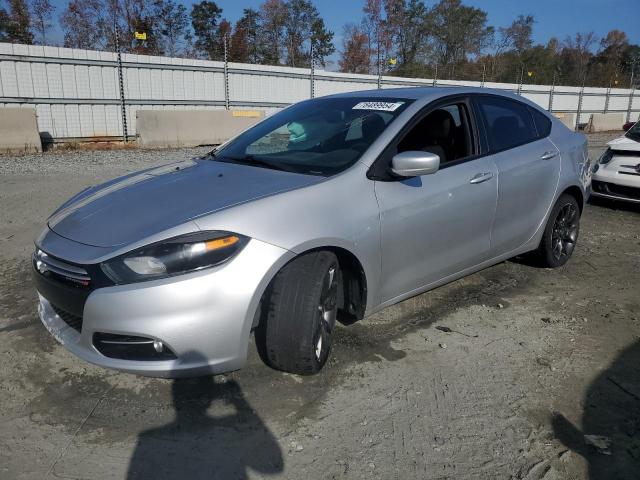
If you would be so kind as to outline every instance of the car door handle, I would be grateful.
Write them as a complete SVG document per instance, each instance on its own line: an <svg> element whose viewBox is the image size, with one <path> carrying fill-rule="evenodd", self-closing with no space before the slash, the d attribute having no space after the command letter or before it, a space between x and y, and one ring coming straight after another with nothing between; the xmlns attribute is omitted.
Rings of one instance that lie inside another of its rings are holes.
<svg viewBox="0 0 640 480"><path fill-rule="evenodd" d="M543 154L542 154L540 158L543 160L548 160L557 156L557 152L552 151L548 151Z"/></svg>
<svg viewBox="0 0 640 480"><path fill-rule="evenodd" d="M489 180L494 177L492 172L485 172L483 173L479 173L473 176L470 181L471 184L478 184Z"/></svg>

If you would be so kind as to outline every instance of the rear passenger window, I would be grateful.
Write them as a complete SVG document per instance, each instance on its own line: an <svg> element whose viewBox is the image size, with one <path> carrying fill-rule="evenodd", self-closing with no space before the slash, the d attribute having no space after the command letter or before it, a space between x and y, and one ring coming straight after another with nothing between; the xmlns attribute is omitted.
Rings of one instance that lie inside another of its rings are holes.
<svg viewBox="0 0 640 480"><path fill-rule="evenodd" d="M539 138L543 138L548 136L551 130L552 121L542 113L534 108L530 108L530 109Z"/></svg>
<svg viewBox="0 0 640 480"><path fill-rule="evenodd" d="M519 102L504 98L487 96L478 96L477 100L487 128L489 147L492 152L500 151L536 140L538 136L529 107Z"/></svg>

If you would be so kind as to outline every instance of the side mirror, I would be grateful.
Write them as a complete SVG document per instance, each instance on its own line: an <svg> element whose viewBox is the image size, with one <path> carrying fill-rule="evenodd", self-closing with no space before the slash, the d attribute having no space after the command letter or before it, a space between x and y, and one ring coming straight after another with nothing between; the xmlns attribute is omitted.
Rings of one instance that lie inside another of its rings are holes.
<svg viewBox="0 0 640 480"><path fill-rule="evenodd" d="M396 175L403 177L413 177L432 174L438 171L440 164L440 158L437 154L421 151L407 151L395 155L392 159L391 171Z"/></svg>

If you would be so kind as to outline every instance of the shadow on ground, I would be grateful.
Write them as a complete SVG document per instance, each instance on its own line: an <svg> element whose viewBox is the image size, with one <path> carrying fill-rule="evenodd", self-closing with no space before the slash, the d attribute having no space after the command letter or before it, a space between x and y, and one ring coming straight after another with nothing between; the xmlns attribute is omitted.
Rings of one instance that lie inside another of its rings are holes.
<svg viewBox="0 0 640 480"><path fill-rule="evenodd" d="M582 430L575 426L561 414L555 414L552 422L555 435L563 444L586 459L589 466L589 479L594 480L625 480L638 479L640 474L640 342L635 342L618 356L611 366L600 374L589 387L584 402L584 411L582 419ZM596 447L584 436L596 436L605 438L595 438L596 443L600 443L600 448ZM611 446L606 447L609 441Z"/></svg>
<svg viewBox="0 0 640 480"><path fill-rule="evenodd" d="M591 196L589 199L589 204L600 207L615 211L619 210L629 212L640 213L640 203L635 203L622 201L612 200Z"/></svg>
<svg viewBox="0 0 640 480"><path fill-rule="evenodd" d="M218 384L212 376L189 379L179 379L174 381L172 388L173 407L175 411L175 420L167 425L147 430L140 434L128 470L127 479L248 479L248 469L264 474L274 474L283 471L283 459L282 452L274 436L246 400L241 388L234 380Z"/></svg>

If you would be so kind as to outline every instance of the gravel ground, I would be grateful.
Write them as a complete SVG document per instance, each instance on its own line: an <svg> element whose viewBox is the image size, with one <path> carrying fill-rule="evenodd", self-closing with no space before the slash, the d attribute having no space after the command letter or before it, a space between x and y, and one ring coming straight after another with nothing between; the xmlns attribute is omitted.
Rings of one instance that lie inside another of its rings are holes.
<svg viewBox="0 0 640 480"><path fill-rule="evenodd" d="M319 376L301 377L275 372L262 364L252 346L248 367L229 375L177 381L143 378L104 370L79 361L57 344L38 322L28 266L33 240L50 212L65 199L86 186L134 170L175 159L189 158L205 151L192 149L165 151L105 151L54 153L0 159L0 479L76 478L201 478L470 479L638 479L640 470L640 284L640 208L600 202L586 206L579 244L572 260L559 270L536 269L518 262L506 262L404 302L349 327L339 327L333 358ZM591 156L595 158L611 135L590 136ZM612 442L607 452L587 444L602 442L588 435L602 435ZM438 324L475 337L439 331Z"/></svg>

